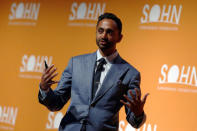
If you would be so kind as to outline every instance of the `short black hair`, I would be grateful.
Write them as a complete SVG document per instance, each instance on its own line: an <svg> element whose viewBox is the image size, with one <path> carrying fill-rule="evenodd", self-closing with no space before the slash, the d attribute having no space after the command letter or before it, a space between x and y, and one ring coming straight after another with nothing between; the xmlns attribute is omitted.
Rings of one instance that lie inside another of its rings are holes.
<svg viewBox="0 0 197 131"><path fill-rule="evenodd" d="M115 14L106 12L106 13L103 14L98 17L97 25L98 27L99 22L104 19L111 19L116 22L117 26L119 30L120 35L122 31L122 22L121 21Z"/></svg>

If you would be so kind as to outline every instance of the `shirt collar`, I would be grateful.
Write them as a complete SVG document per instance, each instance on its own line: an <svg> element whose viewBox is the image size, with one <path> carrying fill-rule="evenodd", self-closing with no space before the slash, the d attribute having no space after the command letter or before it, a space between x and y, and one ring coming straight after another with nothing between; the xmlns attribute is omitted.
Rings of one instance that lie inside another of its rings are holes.
<svg viewBox="0 0 197 131"><path fill-rule="evenodd" d="M99 50L97 50L97 61L101 59L102 58L104 58L107 62L108 63L112 63L114 59L118 56L118 52L116 51L112 54L108 56L104 57L102 56Z"/></svg>

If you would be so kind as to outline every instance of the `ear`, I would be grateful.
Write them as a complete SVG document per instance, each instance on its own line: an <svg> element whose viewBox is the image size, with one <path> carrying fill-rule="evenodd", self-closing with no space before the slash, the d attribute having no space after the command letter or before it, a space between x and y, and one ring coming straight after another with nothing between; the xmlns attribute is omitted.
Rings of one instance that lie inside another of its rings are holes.
<svg viewBox="0 0 197 131"><path fill-rule="evenodd" d="M121 41L123 37L123 36L124 35L120 34L118 42L122 42Z"/></svg>

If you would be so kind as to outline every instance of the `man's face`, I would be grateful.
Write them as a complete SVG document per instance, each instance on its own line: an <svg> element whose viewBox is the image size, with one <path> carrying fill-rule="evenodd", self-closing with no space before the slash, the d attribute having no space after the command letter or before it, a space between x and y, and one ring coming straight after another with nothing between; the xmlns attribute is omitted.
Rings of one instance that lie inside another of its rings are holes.
<svg viewBox="0 0 197 131"><path fill-rule="evenodd" d="M119 32L116 22L110 19L104 19L102 20L101 20L98 24L96 28L96 42L98 46L101 50L106 50L110 49L111 50L115 50L116 48L116 43L121 41L122 36Z"/></svg>

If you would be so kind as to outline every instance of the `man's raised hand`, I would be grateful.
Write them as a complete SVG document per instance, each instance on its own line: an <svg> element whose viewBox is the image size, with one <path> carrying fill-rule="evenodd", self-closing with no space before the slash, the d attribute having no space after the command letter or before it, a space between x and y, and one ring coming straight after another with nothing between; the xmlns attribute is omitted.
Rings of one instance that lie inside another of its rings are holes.
<svg viewBox="0 0 197 131"><path fill-rule="evenodd" d="M136 116L138 116L142 114L144 110L143 110L145 102L146 102L147 97L149 94L150 93L145 94L145 95L141 101L141 94L139 90L139 89L136 88L134 89L135 91L136 96L135 96L130 89L129 93L132 98L131 100L127 95L124 95L124 98L128 101L126 102L122 100L119 101L122 103L130 109L135 115Z"/></svg>
<svg viewBox="0 0 197 131"><path fill-rule="evenodd" d="M58 69L53 66L55 65L53 65L49 66L46 70L45 68L41 77L40 88L42 89L40 90L49 91L49 87L50 88L52 84L58 83L60 81L53 81L52 79L58 75L57 71L56 73L54 72Z"/></svg>

